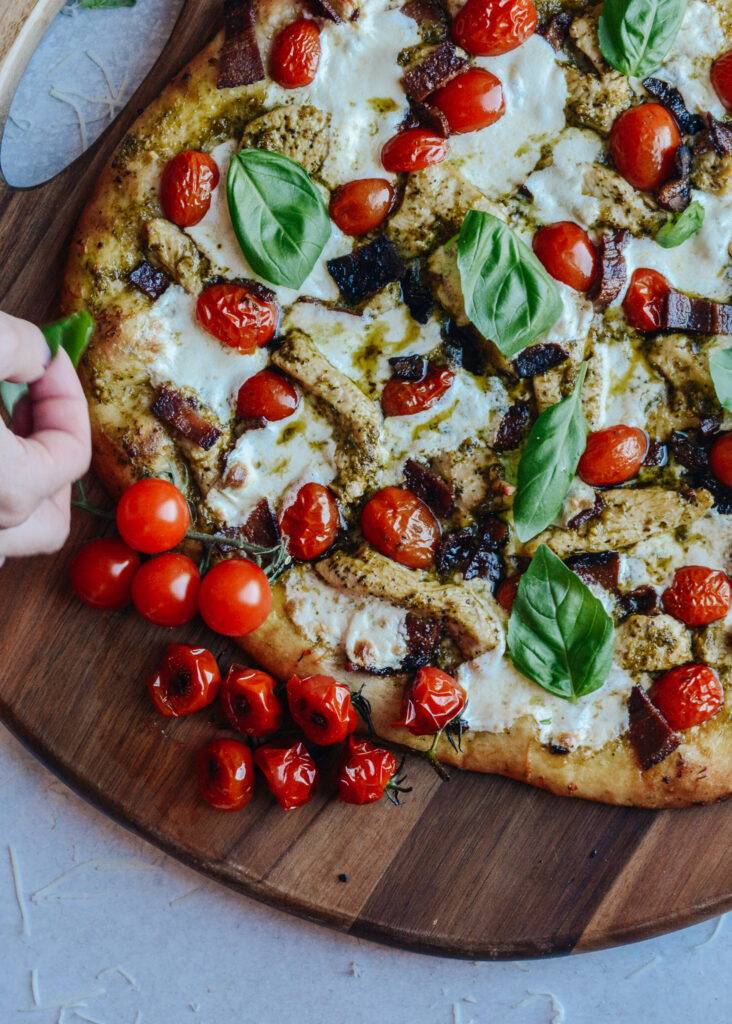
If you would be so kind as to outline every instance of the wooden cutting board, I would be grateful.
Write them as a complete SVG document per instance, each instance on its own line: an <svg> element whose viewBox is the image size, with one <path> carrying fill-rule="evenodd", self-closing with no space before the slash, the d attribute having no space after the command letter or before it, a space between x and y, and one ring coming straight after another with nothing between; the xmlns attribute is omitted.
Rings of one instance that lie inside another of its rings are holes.
<svg viewBox="0 0 732 1024"><path fill-rule="evenodd" d="M504 779L454 773L450 783L440 782L428 766L414 757L407 764L414 789L400 809L386 803L358 809L335 802L330 785L307 807L284 815L260 789L242 813L229 815L213 811L197 797L192 776L193 752L223 724L219 709L174 723L152 713L142 682L169 639L201 643L213 649L224 669L238 654L233 644L195 624L168 633L144 623L132 611L98 614L74 599L68 583L71 556L82 542L102 531L98 521L77 513L70 542L59 556L9 563L0 571L0 717L41 759L84 796L185 863L253 897L350 932L424 951L473 958L530 956L588 950L657 934L722 912L732 906L732 804L662 813L606 807L558 798ZM42 323L52 315L69 234L95 178L134 116L203 44L220 23L220 0L188 0L167 48L119 120L93 148L51 183L22 193L0 184L0 308ZM13 94L12 84L62 0L3 0L4 77L0 75L0 114ZM92 494L102 503L105 496L92 484Z"/></svg>

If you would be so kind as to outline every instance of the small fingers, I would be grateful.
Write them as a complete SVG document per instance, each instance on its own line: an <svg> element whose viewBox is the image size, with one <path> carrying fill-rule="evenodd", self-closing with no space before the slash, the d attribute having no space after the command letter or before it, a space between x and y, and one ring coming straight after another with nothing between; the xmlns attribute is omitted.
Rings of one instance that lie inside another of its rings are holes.
<svg viewBox="0 0 732 1024"><path fill-rule="evenodd" d="M0 530L0 566L6 557L18 557L39 554L50 554L60 550L68 537L70 522L70 487L66 487L42 502L25 522L12 528Z"/></svg>
<svg viewBox="0 0 732 1024"><path fill-rule="evenodd" d="M7 380L15 382L32 382L42 377L51 359L51 353L40 329L28 322L0 312L0 380Z"/></svg>

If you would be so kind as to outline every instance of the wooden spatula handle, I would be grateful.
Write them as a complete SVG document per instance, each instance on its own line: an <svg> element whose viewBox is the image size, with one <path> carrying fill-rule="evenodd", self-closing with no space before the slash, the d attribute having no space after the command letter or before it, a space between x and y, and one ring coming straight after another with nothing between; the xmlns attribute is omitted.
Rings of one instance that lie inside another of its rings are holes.
<svg viewBox="0 0 732 1024"><path fill-rule="evenodd" d="M65 0L1 0L2 8L0 12L0 131L4 125L14 95L27 64L52 20L64 5Z"/></svg>

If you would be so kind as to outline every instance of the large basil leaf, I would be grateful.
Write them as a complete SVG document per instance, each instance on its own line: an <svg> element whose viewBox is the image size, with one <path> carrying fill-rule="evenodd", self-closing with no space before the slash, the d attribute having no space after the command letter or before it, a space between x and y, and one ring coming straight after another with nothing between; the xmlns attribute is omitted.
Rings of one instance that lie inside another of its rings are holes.
<svg viewBox="0 0 732 1024"><path fill-rule="evenodd" d="M228 204L233 228L246 259L254 271L265 280L273 284L299 288L311 272L330 236L331 224L323 199L303 168L285 156L264 150L245 149L233 156L229 168L227 187Z"/></svg>
<svg viewBox="0 0 732 1024"><path fill-rule="evenodd" d="M664 248L672 248L677 247L700 230L703 225L705 217L705 208L700 202L694 201L681 213L677 215L671 215L656 234L655 241Z"/></svg>
<svg viewBox="0 0 732 1024"><path fill-rule="evenodd" d="M546 528L557 516L568 492L580 458L586 446L587 428L582 406L581 393L587 369L586 362L582 367L572 394L544 411L538 418L531 431L518 466L517 490L513 507L514 522L519 541L526 542Z"/></svg>
<svg viewBox="0 0 732 1024"><path fill-rule="evenodd" d="M637 77L645 77L655 72L670 50L678 34L686 9L686 0L605 0L598 24L599 43L602 54L610 65L625 74Z"/></svg>
<svg viewBox="0 0 732 1024"><path fill-rule="evenodd" d="M482 334L494 343L506 357L515 355L556 322L562 311L562 302L556 285L533 253L505 223L488 213L472 210L466 214L459 237L457 259L467 316Z"/></svg>
<svg viewBox="0 0 732 1024"><path fill-rule="evenodd" d="M732 412L732 348L716 351L710 356L709 365L712 379L719 402L728 411Z"/></svg>
<svg viewBox="0 0 732 1024"><path fill-rule="evenodd" d="M607 679L613 659L614 633L613 622L601 603L581 580L547 546L541 545L535 555L526 573L522 576L508 626L508 650L515 667L524 675L543 688L559 697L575 700L600 688Z"/></svg>

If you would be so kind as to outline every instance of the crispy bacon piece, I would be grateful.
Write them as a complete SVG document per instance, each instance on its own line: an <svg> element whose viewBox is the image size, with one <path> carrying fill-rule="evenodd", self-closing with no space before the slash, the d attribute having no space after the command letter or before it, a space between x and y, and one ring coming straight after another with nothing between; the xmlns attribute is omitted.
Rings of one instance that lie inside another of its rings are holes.
<svg viewBox="0 0 732 1024"><path fill-rule="evenodd" d="M713 435L703 435L700 429L697 435L693 433L672 432L669 442L675 461L688 471L691 484L695 487L702 487L710 491L714 498L714 507L718 513L726 515L732 514L732 489L724 484L712 474L709 463L710 448L715 439Z"/></svg>
<svg viewBox="0 0 732 1024"><path fill-rule="evenodd" d="M336 24L340 24L343 20L340 15L327 0L307 0L308 5L311 10L317 17L321 17L329 20Z"/></svg>
<svg viewBox="0 0 732 1024"><path fill-rule="evenodd" d="M195 400L163 385L157 389L155 400L151 408L153 413L176 430L185 438L205 451L209 451L221 436L221 431L205 418Z"/></svg>
<svg viewBox="0 0 732 1024"><path fill-rule="evenodd" d="M487 363L487 358L484 349L474 328L470 326L459 326L450 320L442 332L442 343L447 359L452 363L478 375L484 373Z"/></svg>
<svg viewBox="0 0 732 1024"><path fill-rule="evenodd" d="M442 626L439 620L421 617L409 611L406 617L407 647L407 653L401 665L403 671L414 671L429 664L435 657L442 634Z"/></svg>
<svg viewBox="0 0 732 1024"><path fill-rule="evenodd" d="M632 614L652 615L660 611L659 596L656 590L652 586L646 585L635 589L625 594L620 594L619 603L624 615L628 616Z"/></svg>
<svg viewBox="0 0 732 1024"><path fill-rule="evenodd" d="M531 346L523 350L513 361L513 365L519 378L530 378L547 371L561 364L567 360L568 354L560 345L553 343L545 343Z"/></svg>
<svg viewBox="0 0 732 1024"><path fill-rule="evenodd" d="M255 14L253 0L224 0L225 30L225 38L221 53L218 72L217 87L221 89L249 85L264 79L265 73L255 33Z"/></svg>
<svg viewBox="0 0 732 1024"><path fill-rule="evenodd" d="M665 296L660 327L664 329L682 331L694 334L713 335L725 335L732 334L732 304L719 303L706 299L694 298L671 289Z"/></svg>
<svg viewBox="0 0 732 1024"><path fill-rule="evenodd" d="M410 111L402 125L403 129L414 127L424 127L438 137L447 138L450 134L449 124L446 116L441 110L425 102L421 103L414 101L410 101Z"/></svg>
<svg viewBox="0 0 732 1024"><path fill-rule="evenodd" d="M409 267L401 283L403 299L412 317L417 323L426 324L430 318L434 308L434 302L431 290L423 279L422 268L418 262Z"/></svg>
<svg viewBox="0 0 732 1024"><path fill-rule="evenodd" d="M672 212L681 212L687 208L691 201L691 189L690 176L692 164L692 152L689 146L681 145L676 152L674 175L656 191L655 197L659 206Z"/></svg>
<svg viewBox="0 0 732 1024"><path fill-rule="evenodd" d="M668 450L666 444L650 439L647 453L643 463L644 467L662 467L666 465L668 461Z"/></svg>
<svg viewBox="0 0 732 1024"><path fill-rule="evenodd" d="M241 529L242 536L250 543L265 547L274 547L279 543L280 533L276 517L267 498L262 498L250 513L245 523Z"/></svg>
<svg viewBox="0 0 732 1024"><path fill-rule="evenodd" d="M383 289L386 285L403 277L406 269L392 241L381 235L373 241L355 249L351 253L327 261L327 269L345 299L350 303L355 305Z"/></svg>
<svg viewBox="0 0 732 1024"><path fill-rule="evenodd" d="M130 272L128 276L131 283L141 292L154 301L164 293L171 283L166 274L144 259Z"/></svg>
<svg viewBox="0 0 732 1024"><path fill-rule="evenodd" d="M623 229L602 236L599 242L599 267L596 280L588 291L587 295L597 311L605 310L618 296L627 282L627 268L623 254L630 237L630 231Z"/></svg>
<svg viewBox="0 0 732 1024"><path fill-rule="evenodd" d="M420 102L433 92L447 83L468 67L468 63L464 58L459 56L453 43L447 41L440 44L432 50L419 62L407 71L400 79L403 88L410 100Z"/></svg>
<svg viewBox="0 0 732 1024"><path fill-rule="evenodd" d="M578 530L587 522L601 514L605 507L605 502L600 493L596 492L595 502L592 506L581 511L570 520L568 521L567 526L569 530Z"/></svg>
<svg viewBox="0 0 732 1024"><path fill-rule="evenodd" d="M530 407L528 402L522 401L516 401L509 409L502 419L492 447L495 452L500 453L516 450L520 444L526 427L530 418Z"/></svg>
<svg viewBox="0 0 732 1024"><path fill-rule="evenodd" d="M570 26L574 16L571 12L565 11L554 15L546 21L539 27L538 32L552 47L556 51L561 50L568 38Z"/></svg>
<svg viewBox="0 0 732 1024"><path fill-rule="evenodd" d="M682 134L687 135L696 135L704 129L704 119L699 115L690 113L679 90L663 80L648 76L642 83L644 88L662 105L668 110L675 119Z"/></svg>
<svg viewBox="0 0 732 1024"><path fill-rule="evenodd" d="M440 4L435 0L410 0L401 7L403 15L411 18L419 24L430 24L440 21L444 18L444 13Z"/></svg>
<svg viewBox="0 0 732 1024"><path fill-rule="evenodd" d="M439 518L447 518L453 510L455 497L453 488L446 483L443 479L422 464L412 459L408 459L404 467L404 476L407 487L423 501L435 514Z"/></svg>
<svg viewBox="0 0 732 1024"><path fill-rule="evenodd" d="M579 554L566 559L566 564L586 585L598 585L609 591L613 592L617 589L619 574L619 556L616 552L609 551L605 552Z"/></svg>
<svg viewBox="0 0 732 1024"><path fill-rule="evenodd" d="M695 152L699 154L712 151L722 156L732 155L732 126L717 119L708 112L705 116L706 129L695 143Z"/></svg>
<svg viewBox="0 0 732 1024"><path fill-rule="evenodd" d="M671 728L664 717L653 704L642 686L634 686L628 699L629 725L629 740L640 762L642 770L646 771L668 757L680 745L681 739Z"/></svg>
<svg viewBox="0 0 732 1024"><path fill-rule="evenodd" d="M392 376L397 379L407 381L421 381L427 373L428 363L427 357L419 355L402 356L392 357L388 360L392 370Z"/></svg>
<svg viewBox="0 0 732 1024"><path fill-rule="evenodd" d="M487 579L496 584L503 574L503 566L500 551L506 544L508 537L508 529L505 523L495 517L487 517L481 523L446 534L441 539L435 557L435 563L439 573L443 576L449 576L457 571L461 572L465 581L477 577Z"/></svg>

